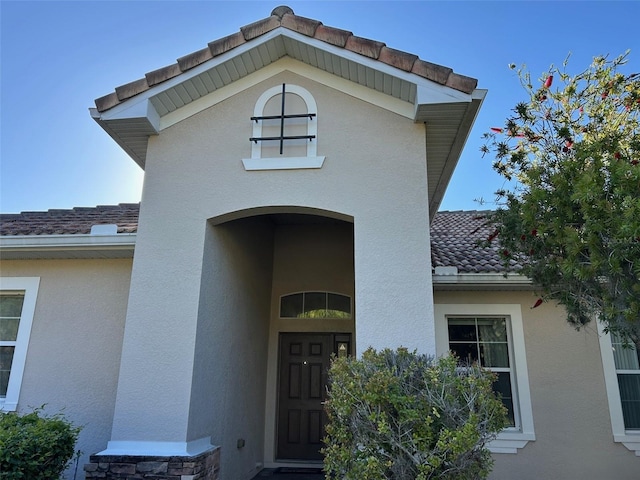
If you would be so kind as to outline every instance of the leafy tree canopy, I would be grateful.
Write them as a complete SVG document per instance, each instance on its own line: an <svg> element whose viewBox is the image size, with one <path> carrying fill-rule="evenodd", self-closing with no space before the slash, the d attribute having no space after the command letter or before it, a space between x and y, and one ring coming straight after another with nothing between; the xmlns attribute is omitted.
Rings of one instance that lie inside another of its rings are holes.
<svg viewBox="0 0 640 480"><path fill-rule="evenodd" d="M505 265L515 262L522 266L521 273L529 277L539 289L543 300L555 300L566 308L568 321L578 329L597 317L608 331L616 332L628 341L640 346L640 73L624 73L629 51L616 58L596 57L587 69L575 75L567 73L568 60L560 67L553 66L535 83L525 67L518 69L513 65L529 98L516 105L503 127L494 127L486 134L483 154L492 153L495 159L493 167L506 181L507 187L497 192L499 208L489 215L489 221L497 228L488 241L499 241Z"/></svg>

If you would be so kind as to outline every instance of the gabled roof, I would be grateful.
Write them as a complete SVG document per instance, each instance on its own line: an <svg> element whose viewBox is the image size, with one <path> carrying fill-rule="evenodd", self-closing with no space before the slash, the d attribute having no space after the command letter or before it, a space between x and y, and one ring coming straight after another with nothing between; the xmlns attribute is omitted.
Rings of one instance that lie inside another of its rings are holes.
<svg viewBox="0 0 640 480"><path fill-rule="evenodd" d="M378 61L403 71L412 73L434 82L468 94L472 94L478 84L476 79L455 73L451 68L435 64L419 59L417 55L389 48L383 42L355 36L352 32L324 25L319 21L295 15L292 9L286 6L281 6L274 9L270 16L240 28L240 31L209 43L207 47L179 58L175 63L145 74L145 77L118 87L111 93L95 100L97 111L104 112L126 100L148 90L152 87L180 75L189 70L280 27L296 32L319 41ZM304 58L304 52L294 52L287 49L286 54L293 55L306 63L313 60ZM243 72L239 68L235 75L230 72L228 80L233 81L235 77L243 77ZM330 65L327 69L341 70L344 65ZM324 67L318 62L319 69ZM257 68L264 65L257 64Z"/></svg>
<svg viewBox="0 0 640 480"><path fill-rule="evenodd" d="M94 225L116 224L118 234L133 234L137 233L139 208L139 204L121 204L116 206L100 206L93 208L76 208L68 210L50 210L46 212L25 212L18 214L0 214L0 252L3 245L2 240L21 237L27 245L30 237L32 241L48 236L64 236L71 240L75 237L90 234ZM456 267L459 273L499 273L503 271L497 245L491 248L480 248L477 240L486 239L489 234L489 228L485 226L484 212L474 211L465 211L447 212L437 212L431 226L431 251L433 267ZM0 257L9 258L5 255L0 253Z"/></svg>
<svg viewBox="0 0 640 480"><path fill-rule="evenodd" d="M179 58L175 63L148 73L142 78L115 88L114 92L96 99L91 115L120 146L144 169L148 138L187 116L197 113L196 102L215 92L224 92L224 88L286 57L401 101L413 120L427 124L428 187L432 217L438 208L486 92L476 89L477 79L455 73L452 69L419 59L417 55L389 48L382 42L359 37L348 31L323 25L320 21L296 15L288 6L275 8L269 17L240 28L239 32L211 42L204 48Z"/></svg>

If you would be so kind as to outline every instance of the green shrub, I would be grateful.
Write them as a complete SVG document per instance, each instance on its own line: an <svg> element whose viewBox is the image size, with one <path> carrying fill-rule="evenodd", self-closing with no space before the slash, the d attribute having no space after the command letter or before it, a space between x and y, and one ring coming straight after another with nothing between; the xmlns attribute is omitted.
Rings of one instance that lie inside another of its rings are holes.
<svg viewBox="0 0 640 480"><path fill-rule="evenodd" d="M58 480L74 455L74 451L80 428L74 426L61 414L49 416L45 415L41 407L28 414L20 415L13 413L0 413L0 480Z"/></svg>
<svg viewBox="0 0 640 480"><path fill-rule="evenodd" d="M361 359L349 358L334 359L330 372L330 390L326 408L329 419L323 452L327 478L343 480L425 480L429 479L450 480L477 479L486 478L492 468L492 460L486 445L505 426L506 410L492 390L493 374L475 366L460 367L454 358L447 357L437 360L402 349L377 352L369 348Z"/></svg>

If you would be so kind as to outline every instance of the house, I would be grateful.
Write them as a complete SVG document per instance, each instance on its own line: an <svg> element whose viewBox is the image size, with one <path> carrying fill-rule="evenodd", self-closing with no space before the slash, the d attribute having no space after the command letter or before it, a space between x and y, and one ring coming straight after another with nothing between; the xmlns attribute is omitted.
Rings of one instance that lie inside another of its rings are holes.
<svg viewBox="0 0 640 480"><path fill-rule="evenodd" d="M271 15L96 100L91 116L146 172L142 203L3 215L0 238L2 313L0 408L21 411L45 403L84 427L79 441L85 478L250 479L262 468L319 462L323 420L322 403L330 354L360 354L364 349L402 346L428 353L482 352L482 361L499 375L497 386L510 413L510 425L492 445L496 462L492 478L636 479L640 471L640 371L637 352L619 349L596 326L577 333L565 324L562 308L547 304L531 309L536 297L529 281L515 274L504 278L496 251L479 249L475 240L485 234L479 212L438 212L439 204L486 92L477 88L477 81L372 40L296 15L287 7L277 7Z"/></svg>

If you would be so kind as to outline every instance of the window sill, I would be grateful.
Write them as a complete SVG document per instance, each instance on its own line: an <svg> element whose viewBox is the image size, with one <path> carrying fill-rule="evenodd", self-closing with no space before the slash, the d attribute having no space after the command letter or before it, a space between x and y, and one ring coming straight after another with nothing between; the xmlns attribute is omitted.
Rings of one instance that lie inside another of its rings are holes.
<svg viewBox="0 0 640 480"><path fill-rule="evenodd" d="M3 400L0 400L0 412L15 412L17 409L17 402L7 402Z"/></svg>
<svg viewBox="0 0 640 480"><path fill-rule="evenodd" d="M278 170L301 169L317 169L322 168L325 158L324 156L313 156L311 157L284 157L260 158L242 159L243 164L246 171L265 170Z"/></svg>
<svg viewBox="0 0 640 480"><path fill-rule="evenodd" d="M507 454L517 454L519 449L525 448L529 441L535 441L535 433L524 433L513 431L505 431L500 433L496 439L490 442L487 446L492 453Z"/></svg>
<svg viewBox="0 0 640 480"><path fill-rule="evenodd" d="M614 435L614 441L622 444L629 450L635 453L636 456L640 457L640 431L629 431L622 435Z"/></svg>

